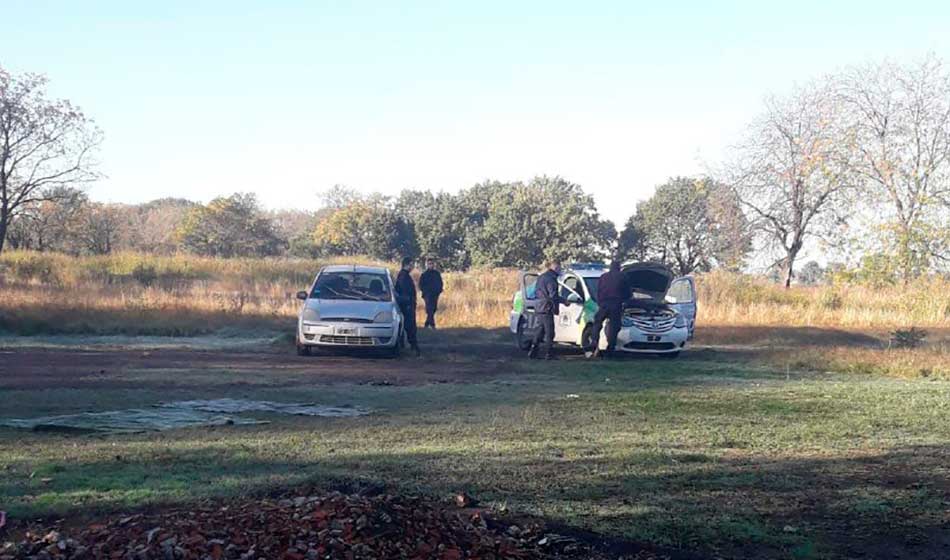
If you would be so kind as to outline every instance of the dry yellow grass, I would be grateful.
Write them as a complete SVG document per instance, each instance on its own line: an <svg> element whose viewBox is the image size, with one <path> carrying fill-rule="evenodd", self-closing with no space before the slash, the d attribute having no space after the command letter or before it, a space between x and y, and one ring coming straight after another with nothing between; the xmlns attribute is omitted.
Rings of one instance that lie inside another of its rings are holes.
<svg viewBox="0 0 950 560"><path fill-rule="evenodd" d="M299 307L295 292L306 287L323 264L359 261L368 260L347 258L318 261L294 259L217 259L188 256L157 256L128 253L99 257L83 257L25 252L6 252L0 256L0 329L18 333L66 332L111 332L167 334L189 334L229 327L290 324ZM735 274L715 273L698 277L700 326L824 327L882 331L899 327L950 328L950 280L926 279L904 287L875 288L853 284L785 289L763 280ZM445 274L446 292L441 301L440 324L445 327L471 327L494 328L506 326L518 272L501 268ZM395 264L379 263L397 269Z"/></svg>
<svg viewBox="0 0 950 560"><path fill-rule="evenodd" d="M187 335L230 327L285 326L291 324L300 307L295 292L306 288L322 265L350 262L370 263L368 259L335 259L320 261L293 259L215 259L190 256L156 256L126 253L103 257L71 257L66 255L23 252L7 252L0 256L0 330L24 334L67 332ZM440 323L447 327L497 327L505 324L518 273L509 269L445 274L446 292L440 303ZM395 271L398 265L374 262Z"/></svg>
<svg viewBox="0 0 950 560"><path fill-rule="evenodd" d="M905 286L875 287L860 284L838 283L813 287L797 286L787 290L762 279L718 272L699 277L698 288L701 309L700 318L703 323L715 325L808 326L884 329L914 326L936 328L950 327L950 281L940 278L925 278Z"/></svg>

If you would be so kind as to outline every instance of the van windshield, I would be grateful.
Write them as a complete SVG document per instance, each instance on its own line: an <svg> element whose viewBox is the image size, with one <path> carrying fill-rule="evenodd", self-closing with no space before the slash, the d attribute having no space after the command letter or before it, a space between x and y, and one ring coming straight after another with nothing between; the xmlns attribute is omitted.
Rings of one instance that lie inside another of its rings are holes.
<svg viewBox="0 0 950 560"><path fill-rule="evenodd" d="M376 301L387 301L392 300L387 276L383 274L356 272L327 272L319 275L311 293L311 298Z"/></svg>

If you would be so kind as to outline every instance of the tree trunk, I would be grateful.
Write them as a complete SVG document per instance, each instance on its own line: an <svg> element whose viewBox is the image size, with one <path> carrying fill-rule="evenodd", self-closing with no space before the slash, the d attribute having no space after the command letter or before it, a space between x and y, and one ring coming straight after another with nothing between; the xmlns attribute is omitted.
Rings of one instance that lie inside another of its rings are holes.
<svg viewBox="0 0 950 560"><path fill-rule="evenodd" d="M784 286L786 289L790 288L794 275L794 265L797 255L801 248L794 248L787 251L784 279Z"/></svg>
<svg viewBox="0 0 950 560"><path fill-rule="evenodd" d="M6 239L6 235L8 223L8 218L5 212L1 212L0 215L0 254L2 254L4 248L4 244Z"/></svg>

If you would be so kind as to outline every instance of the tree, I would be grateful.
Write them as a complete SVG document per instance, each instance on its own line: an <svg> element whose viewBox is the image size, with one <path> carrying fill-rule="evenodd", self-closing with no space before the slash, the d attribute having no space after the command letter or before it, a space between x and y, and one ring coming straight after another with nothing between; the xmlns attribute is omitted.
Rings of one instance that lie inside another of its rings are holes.
<svg viewBox="0 0 950 560"><path fill-rule="evenodd" d="M469 219L482 221L481 227L472 227L468 241L473 264L483 266L533 267L550 258L589 260L602 259L613 251L617 235L612 223L599 217L592 197L584 193L580 186L558 177L551 178L544 176L534 178L528 183L495 183L476 187L478 198L483 202L487 199L487 211L484 217L470 215ZM483 208L473 208L477 213Z"/></svg>
<svg viewBox="0 0 950 560"><path fill-rule="evenodd" d="M180 245L179 230L186 216L199 205L189 200L172 198L162 198L135 206L128 219L135 224L124 232L122 242L123 246L133 249L151 253L169 254L178 250Z"/></svg>
<svg viewBox="0 0 950 560"><path fill-rule="evenodd" d="M669 264L680 275L722 267L736 270L740 267L749 249L748 225L731 190L724 185L708 179L677 177L658 187L651 198L638 204L636 212L628 221L621 235L621 256L643 260L656 260Z"/></svg>
<svg viewBox="0 0 950 560"><path fill-rule="evenodd" d="M261 210L255 195L236 193L228 197L218 197L205 206L198 206L189 211L179 228L178 234L184 247L188 250L203 255L224 257L259 256L277 255L286 245L286 241L279 236L273 223Z"/></svg>
<svg viewBox="0 0 950 560"><path fill-rule="evenodd" d="M825 280L826 272L817 261L812 260L805 263L798 276L799 281L803 284L811 286L820 284Z"/></svg>
<svg viewBox="0 0 950 560"><path fill-rule="evenodd" d="M323 207L332 210L338 210L360 201L365 200L365 197L356 189L340 184L335 184L329 189L318 194Z"/></svg>
<svg viewBox="0 0 950 560"><path fill-rule="evenodd" d="M0 68L0 252L2 252L8 229L21 213L32 205L45 201L56 200L64 187L76 186L97 179L96 163L92 157L101 142L101 133L90 119L68 101L47 99L45 90L47 78L34 74L15 76Z"/></svg>
<svg viewBox="0 0 950 560"><path fill-rule="evenodd" d="M950 263L950 124L950 74L940 59L931 55L913 66L902 66L889 62L850 69L842 77L841 94L857 135L858 156L853 161L855 170L867 186L874 214L882 225L886 252L895 256L898 273L906 280L927 271L933 262Z"/></svg>
<svg viewBox="0 0 950 560"><path fill-rule="evenodd" d="M318 223L313 233L313 240L317 254L328 255L364 255L383 260L394 260L404 255L415 255L418 251L411 225L390 208L382 196L353 202L338 209L325 219Z"/></svg>
<svg viewBox="0 0 950 560"><path fill-rule="evenodd" d="M465 249L466 215L458 197L445 193L433 193L428 191L404 190L396 200L394 206L395 212L411 225L421 256L435 258L446 268L459 270L469 267L469 255Z"/></svg>
<svg viewBox="0 0 950 560"><path fill-rule="evenodd" d="M742 143L736 149L736 159L730 165L725 182L734 186L737 199L749 212L755 231L768 248L779 252L784 285L790 287L796 261L808 238L827 239L833 226L845 220L853 207L851 197L855 184L851 171L854 148L854 135L842 118L841 101L835 94L831 83L819 83L802 87L786 99L768 99L764 114L753 124Z"/></svg>
<svg viewBox="0 0 950 560"><path fill-rule="evenodd" d="M7 230L8 244L14 248L42 251L56 251L70 253L78 253L80 248L73 234L77 226L81 212L89 203L87 196L80 190L70 187L61 186L51 189L50 196L22 207L17 218Z"/></svg>
<svg viewBox="0 0 950 560"><path fill-rule="evenodd" d="M125 217L125 210L121 205L111 204L93 203L84 207L80 213L78 223L74 233L82 245L83 251L95 255L103 255L110 254L114 249L120 237Z"/></svg>

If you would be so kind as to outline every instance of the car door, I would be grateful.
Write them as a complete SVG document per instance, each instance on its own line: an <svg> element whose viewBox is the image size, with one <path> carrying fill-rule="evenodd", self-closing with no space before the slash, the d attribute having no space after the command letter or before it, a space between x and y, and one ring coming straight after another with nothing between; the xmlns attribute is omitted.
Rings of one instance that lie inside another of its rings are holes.
<svg viewBox="0 0 950 560"><path fill-rule="evenodd" d="M539 273L530 272L526 272L521 275L520 283L521 303L521 315L525 322L524 331L526 338L533 338L537 332L539 326L539 322L536 316L537 296L537 282L539 277Z"/></svg>
<svg viewBox="0 0 950 560"><path fill-rule="evenodd" d="M581 318L584 302L582 280L574 274L568 274L559 279L559 288L561 300L561 304L555 326L555 340L559 342L579 344L581 337Z"/></svg>
<svg viewBox="0 0 950 560"><path fill-rule="evenodd" d="M692 338L695 330L695 322L697 315L697 306L695 284L692 277L684 277L676 278L671 284L666 296L666 301L669 305L686 318L687 324L689 328L689 337Z"/></svg>

